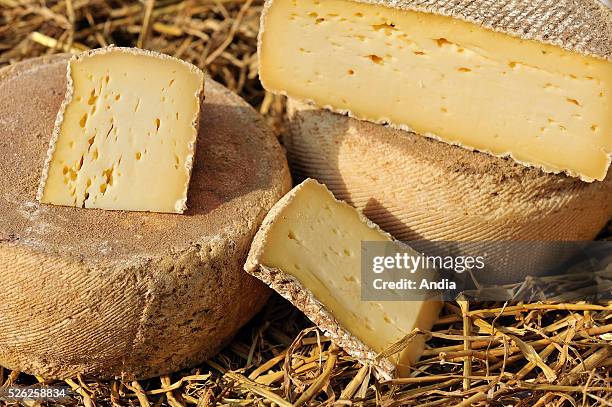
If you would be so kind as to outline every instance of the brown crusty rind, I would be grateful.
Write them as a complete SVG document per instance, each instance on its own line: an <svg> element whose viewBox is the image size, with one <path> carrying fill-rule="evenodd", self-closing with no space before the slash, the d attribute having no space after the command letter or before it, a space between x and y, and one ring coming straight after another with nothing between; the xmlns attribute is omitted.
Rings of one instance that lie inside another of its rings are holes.
<svg viewBox="0 0 612 407"><path fill-rule="evenodd" d="M185 187L185 196L176 202L175 211L181 214L187 209L187 194L189 182L192 173L194 157L196 149L197 136L199 128L199 121L200 107L204 100L204 87L205 83L203 71L194 65L183 60L164 54L152 51L136 48L110 46L86 51L72 56L67 66L66 76L67 82L66 93L63 101L57 114L53 130L50 141L46 159L44 164L38 190L36 195L36 199L41 202L44 192L50 166L60 134L65 112L70 103L73 101L74 91L74 85L71 72L72 64L80 60L99 55L115 52L122 52L136 55L168 60L184 65L187 69L201 77L200 86L194 95L197 100L196 112L192 120L192 126L194 137L194 141L189 146L189 154L186 158L185 163L185 168L187 172L187 184Z"/></svg>
<svg viewBox="0 0 612 407"><path fill-rule="evenodd" d="M290 99L287 104L288 120L282 138L293 173L297 180L312 177L326 184L335 196L362 210L373 221L401 241L415 240L454 241L529 240L537 241L560 240L593 240L612 216L612 171L603 182L587 183L562 175L546 174L535 168L529 168L512 161L442 143L411 133L343 116Z"/></svg>
<svg viewBox="0 0 612 407"><path fill-rule="evenodd" d="M39 204L35 199L42 164L45 158L53 125L66 90L66 66L71 56L63 54L27 60L0 70L0 173L0 208L4 209L0 222L0 297L9 300L0 302L0 365L14 370L56 379L86 375L107 379L119 376L126 380L144 379L191 367L213 357L265 303L272 291L262 283L244 272L243 267L253 238L266 213L291 187L291 180L284 152L265 120L239 96L207 77L206 102L202 104L201 117L208 124L200 129L197 154L206 153L206 160L194 161L188 217L160 213L86 210L70 207Z"/></svg>
<svg viewBox="0 0 612 407"><path fill-rule="evenodd" d="M451 17L475 24L494 31L520 38L558 46L566 50L612 62L612 10L596 0L515 0L511 2L504 2L496 0L350 0L357 2L405 10L423 12ZM510 158L527 167L535 167L546 173L553 174L564 174L590 183L597 180L568 169L562 170L517 159L512 153L497 154L485 149L476 150L472 147L442 139L436 134L428 132L420 135L472 151L480 151L499 158ZM267 15L275 0L266 0L261 15L258 40L259 76L265 89L273 93L291 97L287 92L281 89L272 89L266 84L261 61L261 53ZM408 124L395 123L388 118L375 121L362 117L347 109L339 109L330 105L320 105L319 107L360 120L366 120L379 124L384 124L403 131L415 132ZM612 163L612 154L608 154L607 173ZM317 105L312 99L300 99L310 104Z"/></svg>
<svg viewBox="0 0 612 407"><path fill-rule="evenodd" d="M265 218L253 241L244 267L247 272L265 283L294 305L335 342L348 353L363 363L374 366L381 376L389 378L395 374L395 365L387 358L377 358L377 354L338 322L330 311L321 303L317 300L313 293L306 288L294 277L276 268L269 267L262 262L268 241L268 235L272 227L277 220L283 217L285 208L290 205L297 194L306 186L313 183L323 185L312 179L307 179L295 187L276 203ZM393 239L391 235L385 232L358 211L360 220L369 227ZM346 202L337 200L329 190L325 187L330 196L339 203L349 206Z"/></svg>

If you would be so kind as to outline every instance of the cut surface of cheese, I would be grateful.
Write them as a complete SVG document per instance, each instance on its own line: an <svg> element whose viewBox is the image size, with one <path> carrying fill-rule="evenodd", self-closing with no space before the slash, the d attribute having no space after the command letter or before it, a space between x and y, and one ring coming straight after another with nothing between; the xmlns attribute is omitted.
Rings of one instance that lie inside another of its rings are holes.
<svg viewBox="0 0 612 407"><path fill-rule="evenodd" d="M588 183L563 175L546 174L534 168L527 168L508 159L503 159L449 145L411 133L347 117L289 99L287 129L282 138L294 177L298 180L311 177L323 182L338 198L346 201L360 210L370 219L399 240L466 241L540 241L559 240L570 241L594 239L612 216L612 173L602 182Z"/></svg>
<svg viewBox="0 0 612 407"><path fill-rule="evenodd" d="M612 148L612 63L609 50L612 39L612 12L603 10L604 6L586 8L577 14L592 10L594 19L602 22L601 32L593 34L598 40L598 57L579 54L559 47L498 32L449 16L415 11L411 1L379 1L359 2L348 0L269 0L262 21L260 44L260 76L265 88L271 91L314 102L319 106L378 123L387 123L450 143L500 156L510 156L521 163L555 173L563 172L586 181L603 180L607 174ZM489 20L502 21L522 14L493 7ZM454 14L470 16L486 10L478 7L479 1ZM585 16L575 24L589 25Z"/></svg>
<svg viewBox="0 0 612 407"><path fill-rule="evenodd" d="M68 86L65 100L59 111L38 195L40 202L58 205L119 210L183 213L186 208L187 194L194 155L204 75L197 67L172 57L134 48L109 47L75 55L68 65Z"/></svg>
<svg viewBox="0 0 612 407"><path fill-rule="evenodd" d="M196 154L202 154L205 159L195 161L190 186L189 208L184 216L161 213L91 210L72 207L39 204L35 197L55 118L66 89L66 65L70 56L61 55L29 60L0 70L0 207L2 211L0 218L0 297L12 300L0 302L0 366L45 377L62 379L80 374L110 379L119 376L131 379L152 377L196 365L211 357L230 341L238 331L267 301L270 291L264 284L244 272L243 266L253 238L266 213L292 186L284 153L273 133L259 114L235 94L212 80L207 81L205 102L201 108L202 121L208 124L200 127Z"/></svg>
<svg viewBox="0 0 612 407"><path fill-rule="evenodd" d="M337 200L327 188L310 178L296 187L275 205L264 221L254 240L245 268L249 272L266 283L294 304L352 355L365 362L374 363L387 372L393 371L395 365L400 374L406 372L409 365L417 360L424 347L423 337L417 337L401 354L389 359L376 360L376 356L407 335L415 328L429 330L437 318L439 310L439 301L362 301L361 296L361 258L362 242L393 241L392 237L381 230L348 204Z"/></svg>

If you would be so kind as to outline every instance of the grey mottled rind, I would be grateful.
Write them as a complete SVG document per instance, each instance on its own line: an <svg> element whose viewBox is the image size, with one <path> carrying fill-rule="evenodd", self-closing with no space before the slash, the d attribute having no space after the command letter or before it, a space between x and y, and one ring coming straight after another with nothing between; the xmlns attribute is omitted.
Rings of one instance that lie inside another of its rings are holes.
<svg viewBox="0 0 612 407"><path fill-rule="evenodd" d="M201 77L200 86L195 95L197 100L196 114L194 116L192 122L192 127L196 136L197 136L199 128L199 122L200 106L204 99L204 72L194 65L180 59L172 57L168 55L144 49L124 47L117 47L111 45L107 47L86 51L82 53L73 55L67 65L66 76L67 82L66 93L63 101L57 114L45 162L43 168L39 186L36 196L39 203L42 199L50 165L52 160L60 133L65 112L68 106L73 101L74 87L71 71L72 63L87 58L98 55L114 52L120 52L168 60L184 65L191 71L195 73ZM190 144L189 149L190 153L185 160L185 167L188 173L185 191L187 191L192 171L197 137L194 137L194 143ZM184 197L177 203L175 209L177 213L183 213L187 208L187 192Z"/></svg>
<svg viewBox="0 0 612 407"><path fill-rule="evenodd" d="M266 266L262 261L269 232L276 220L282 217L285 209L304 186L310 183L322 185L313 179L307 179L295 187L276 203L266 216L252 243L245 265L245 270L265 283L303 312L308 318L349 354L365 364L369 364L377 368L378 373L384 377L389 378L393 376L395 371L395 366L388 358L377 358L377 354L338 322L329 310L315 298L314 294L301 284L296 278L277 269ZM359 211L360 220L372 228L392 239L391 235L385 232L372 222ZM327 190L330 196L339 203L349 206L346 202L337 200L329 190Z"/></svg>

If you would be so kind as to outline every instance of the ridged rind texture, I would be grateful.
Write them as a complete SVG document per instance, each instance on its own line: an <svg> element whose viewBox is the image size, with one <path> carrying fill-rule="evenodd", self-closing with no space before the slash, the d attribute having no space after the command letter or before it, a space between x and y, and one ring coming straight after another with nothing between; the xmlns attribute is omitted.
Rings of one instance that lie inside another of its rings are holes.
<svg viewBox="0 0 612 407"><path fill-rule="evenodd" d="M307 179L295 187L276 203L266 216L254 239L244 267L247 272L265 283L303 312L308 318L349 354L363 363L374 366L381 377L390 378L395 374L395 366L390 360L383 358L377 358L377 354L340 324L326 307L317 300L314 294L305 287L294 277L278 269L266 266L262 261L268 240L268 236L271 228L278 219L283 217L285 209L291 204L294 198L302 188L310 183L318 183L313 179ZM370 227L386 235L391 239L393 238L358 211L361 221ZM335 199L332 193L328 191L331 197Z"/></svg>
<svg viewBox="0 0 612 407"><path fill-rule="evenodd" d="M64 99L58 111L47 153L47 157L43 169L36 197L39 202L41 201L48 176L49 169L56 147L57 142L59 138L62 124L67 107L73 100L74 92L74 88L71 71L72 64L84 59L113 52L121 52L138 56L151 57L164 60L172 61L183 65L190 71L201 77L201 87L196 91L197 107L197 113L192 122L192 127L196 135L198 134L199 124L198 116L200 111L200 107L205 98L204 87L204 72L194 65L180 59L172 57L168 55L138 48L116 47L112 45L107 47L91 50L78 54L72 56L66 68L66 91ZM191 176L196 148L195 142L189 146L190 155L186 157L185 167L188 173L187 181L188 183ZM184 196L176 205L176 213L183 213L187 208L187 196Z"/></svg>
<svg viewBox="0 0 612 407"><path fill-rule="evenodd" d="M282 138L294 176L298 179L312 177L326 184L336 196L363 211L365 215L399 240L472 241L523 240L592 240L612 216L612 173L603 182L587 183L562 175L547 174L535 168L527 168L510 160L470 151L389 127L360 121L289 99L289 129Z"/></svg>
<svg viewBox="0 0 612 407"><path fill-rule="evenodd" d="M201 116L205 125L200 129L197 148L208 160L195 160L190 188L190 206L184 215L113 211L42 205L34 200L56 114L66 91L66 66L69 56L61 55L26 61L0 71L0 164L3 175L0 179L0 272L4 281L0 289L0 365L50 378L73 377L77 374L91 374L101 378L121 376L127 379L151 377L185 368L201 362L218 352L263 305L271 293L269 289L242 270L253 236L268 210L291 188L291 181L284 153L265 121L244 101L209 78Z"/></svg>

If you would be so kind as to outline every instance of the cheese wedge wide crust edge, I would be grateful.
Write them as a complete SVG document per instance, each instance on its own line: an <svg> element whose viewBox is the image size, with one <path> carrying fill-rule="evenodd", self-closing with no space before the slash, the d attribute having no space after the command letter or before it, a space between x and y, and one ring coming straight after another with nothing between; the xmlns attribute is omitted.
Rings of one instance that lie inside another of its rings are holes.
<svg viewBox="0 0 612 407"><path fill-rule="evenodd" d="M495 0L451 0L445 1L431 0L349 0L357 3L378 6L399 10L420 12L449 17L516 38L557 46L564 50L607 61L612 61L612 10L596 0L585 0L584 5L572 0L519 0L510 4L504 4ZM276 0L266 0L262 12L258 37L259 77L265 89L273 93L291 97L349 117L387 125L394 128L411 132L415 131L411 126L385 119L376 121L361 117L352 111L325 104L317 104L314 100L290 94L282 89L275 89L267 86L264 68L262 62L262 52L263 38L266 33L266 20L271 7ZM510 152L499 154L484 148L478 148L445 139L430 131L417 134L473 151L477 150L501 158L509 157L526 167L535 167L547 173L557 174L561 173L578 178L585 182L602 181L606 176L596 177L590 176L568 169L561 169L543 164L519 159ZM608 152L606 174L612 163L612 153ZM551 15L559 16L551 19Z"/></svg>
<svg viewBox="0 0 612 407"><path fill-rule="evenodd" d="M370 364L376 368L376 372L387 379L407 372L403 370L399 372L397 367L390 359L379 357L377 353L365 344L347 329L343 327L327 308L295 277L277 268L269 267L262 263L268 236L276 221L283 218L285 208L290 205L296 196L304 188L314 184L322 186L333 200L354 210L362 223L393 241L393 237L363 215L361 211L355 209L345 202L336 199L330 191L322 184L313 179L306 179L300 184L296 186L277 202L267 215L255 236L244 267L247 272L262 281L295 306L301 311L316 325L349 354L365 364ZM439 301L431 300L432 306L428 310L439 310L441 305ZM424 337L416 337L414 345L418 347L424 346ZM417 321L422 319L417 317Z"/></svg>
<svg viewBox="0 0 612 407"><path fill-rule="evenodd" d="M395 371L395 365L388 359L383 359L376 361L376 353L342 326L326 308L326 307L315 298L314 294L301 284L298 279L278 269L268 267L260 263L264 250L268 233L277 219L282 217L284 210L305 185L317 182L312 179L308 179L287 193L269 212L262 223L254 239L244 268L250 274L258 278L298 308L322 330L327 334L340 346L354 357L363 362L377 362L377 366L387 373ZM387 236L392 237L359 212L360 220L372 228Z"/></svg>
<svg viewBox="0 0 612 407"><path fill-rule="evenodd" d="M164 54L152 51L137 48L121 47L116 47L112 45L107 47L96 49L73 55L67 66L66 76L67 80L66 93L63 101L57 114L45 162L43 168L39 186L36 197L39 202L42 201L51 163L55 152L66 110L74 98L75 89L72 77L72 63L76 62L82 59L114 52L122 52L138 56L147 56L182 64L190 71L202 77L200 88L196 92L197 103L195 113L192 122L194 141L189 146L190 153L185 162L185 167L187 174L187 179L185 189L185 195L181 200L176 203L175 209L176 213L183 213L187 208L187 198L189 184L193 167L193 162L196 149L197 136L199 128L199 123L200 107L204 100L204 72L192 64L177 58Z"/></svg>

